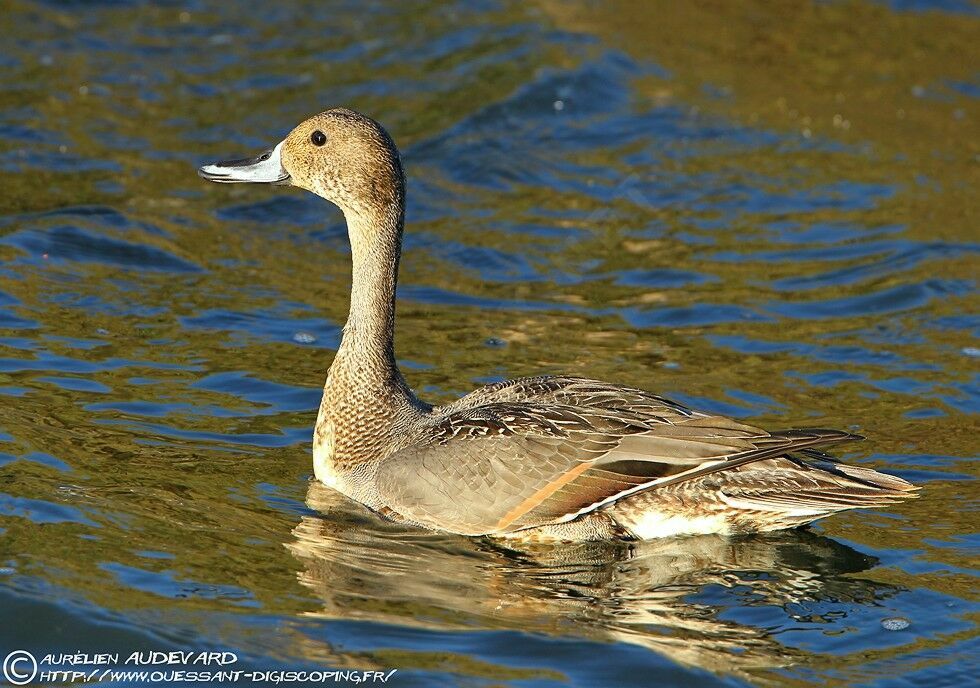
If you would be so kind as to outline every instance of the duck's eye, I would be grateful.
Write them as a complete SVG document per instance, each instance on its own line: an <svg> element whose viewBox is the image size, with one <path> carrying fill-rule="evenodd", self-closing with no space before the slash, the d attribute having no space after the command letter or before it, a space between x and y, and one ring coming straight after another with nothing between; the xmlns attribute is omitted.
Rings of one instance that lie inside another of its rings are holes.
<svg viewBox="0 0 980 688"><path fill-rule="evenodd" d="M322 146L326 143L327 137L321 130L317 130L312 133L311 138L311 142L316 146Z"/></svg>

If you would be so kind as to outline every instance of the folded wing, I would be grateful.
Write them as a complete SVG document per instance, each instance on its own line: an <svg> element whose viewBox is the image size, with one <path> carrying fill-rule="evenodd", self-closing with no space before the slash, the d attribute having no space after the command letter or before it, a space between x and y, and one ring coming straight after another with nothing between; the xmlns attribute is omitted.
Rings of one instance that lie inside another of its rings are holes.
<svg viewBox="0 0 980 688"><path fill-rule="evenodd" d="M444 409L424 443L410 446L386 459L380 466L378 480L386 504L405 519L432 528L451 528L472 535L511 532L531 527L570 520L636 493L701 477L793 451L856 438L848 433L820 430L771 433L726 418L696 413L678 404L642 391L572 378L535 378L481 390Z"/></svg>

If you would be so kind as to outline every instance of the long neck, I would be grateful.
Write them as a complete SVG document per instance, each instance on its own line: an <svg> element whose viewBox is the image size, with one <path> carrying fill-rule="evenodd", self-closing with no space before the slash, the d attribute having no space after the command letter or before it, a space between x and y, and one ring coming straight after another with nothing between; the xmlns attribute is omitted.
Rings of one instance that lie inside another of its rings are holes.
<svg viewBox="0 0 980 688"><path fill-rule="evenodd" d="M397 276L400 255L403 214L401 208L394 206L382 211L363 214L347 213L347 219L352 251L352 284L350 310L338 356L362 365L369 370L389 374L396 370L393 341Z"/></svg>
<svg viewBox="0 0 980 688"><path fill-rule="evenodd" d="M328 377L327 386L337 394L347 394L361 391L414 401L414 397L398 371L394 350L395 297L404 218L404 204L399 199L396 203L362 212L345 211L352 250L352 284L350 310L340 346Z"/></svg>

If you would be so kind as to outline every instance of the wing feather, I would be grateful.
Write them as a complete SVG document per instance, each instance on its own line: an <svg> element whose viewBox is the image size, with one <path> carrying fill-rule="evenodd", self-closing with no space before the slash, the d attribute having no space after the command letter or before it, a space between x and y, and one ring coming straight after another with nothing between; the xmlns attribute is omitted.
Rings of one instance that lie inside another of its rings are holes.
<svg viewBox="0 0 980 688"><path fill-rule="evenodd" d="M433 410L433 424L422 440L381 461L376 482L387 505L405 518L425 526L473 534L504 532L569 520L635 493L702 477L796 450L855 438L835 431L792 431L772 434L731 419L697 413L679 404L641 390L576 378L526 378L483 388L449 406Z"/></svg>

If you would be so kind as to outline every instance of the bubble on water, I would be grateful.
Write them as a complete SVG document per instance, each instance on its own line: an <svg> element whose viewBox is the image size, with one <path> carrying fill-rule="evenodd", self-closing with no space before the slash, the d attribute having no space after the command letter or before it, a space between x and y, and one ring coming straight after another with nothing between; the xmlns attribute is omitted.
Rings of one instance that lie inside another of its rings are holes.
<svg viewBox="0 0 980 688"><path fill-rule="evenodd" d="M882 620L881 623L882 628L889 631L899 631L907 629L912 624L909 620L903 617L889 617Z"/></svg>
<svg viewBox="0 0 980 688"><path fill-rule="evenodd" d="M316 342L316 338L313 334L306 332L296 332L291 339L296 342L302 344L312 344Z"/></svg>
<svg viewBox="0 0 980 688"><path fill-rule="evenodd" d="M965 347L961 350L963 354L972 357L980 357L980 348L976 347Z"/></svg>
<svg viewBox="0 0 980 688"><path fill-rule="evenodd" d="M485 340L485 345L492 348L501 348L506 346L506 341L495 337L491 337Z"/></svg>
<svg viewBox="0 0 980 688"><path fill-rule="evenodd" d="M556 111L560 111L564 109L565 104L563 100L558 100L554 101L553 106Z"/></svg>

